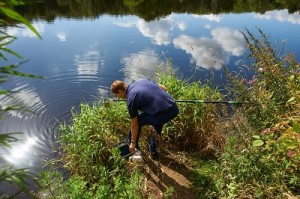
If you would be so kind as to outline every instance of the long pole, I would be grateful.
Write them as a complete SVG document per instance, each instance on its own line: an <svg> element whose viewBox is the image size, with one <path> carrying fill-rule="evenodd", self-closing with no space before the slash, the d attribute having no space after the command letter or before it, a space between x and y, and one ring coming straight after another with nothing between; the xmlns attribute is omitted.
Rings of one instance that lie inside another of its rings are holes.
<svg viewBox="0 0 300 199"><path fill-rule="evenodd" d="M197 100L175 100L176 102L191 103L218 103L233 104L246 104L246 102L230 101L213 101ZM107 99L104 101L128 101L125 99Z"/></svg>

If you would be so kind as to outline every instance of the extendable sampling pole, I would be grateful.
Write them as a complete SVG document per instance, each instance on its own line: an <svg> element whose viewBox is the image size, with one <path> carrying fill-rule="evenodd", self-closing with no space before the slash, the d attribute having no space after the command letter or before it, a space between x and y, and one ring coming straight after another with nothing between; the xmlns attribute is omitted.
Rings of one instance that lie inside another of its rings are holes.
<svg viewBox="0 0 300 199"><path fill-rule="evenodd" d="M232 104L236 105L234 104L246 104L245 102L231 101L213 101L197 100L175 100L176 102L191 103L219 103ZM105 99L107 100L103 100L106 101L128 101L124 99Z"/></svg>

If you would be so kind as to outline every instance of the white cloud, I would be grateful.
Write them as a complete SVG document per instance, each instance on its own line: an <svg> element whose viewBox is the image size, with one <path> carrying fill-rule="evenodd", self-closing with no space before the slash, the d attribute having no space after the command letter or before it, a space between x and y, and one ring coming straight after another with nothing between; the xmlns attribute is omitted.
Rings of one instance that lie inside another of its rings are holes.
<svg viewBox="0 0 300 199"><path fill-rule="evenodd" d="M186 35L182 35L174 39L173 43L174 43L175 47L182 49L192 56L191 62L195 63L196 67L199 67L207 69L213 68L218 69L222 68L222 64L226 64L228 61L230 56L233 55L238 56L244 53L244 49L245 49L243 40L242 35L238 31L225 28L220 28L212 30L211 35L212 33L212 38L207 38L203 37L199 38L194 38Z"/></svg>
<svg viewBox="0 0 300 199"><path fill-rule="evenodd" d="M171 15L170 17L157 21L155 21L147 22L141 19L136 21L137 22L122 22L114 23L117 25L125 28L136 27L145 37L149 37L153 40L152 42L158 45L167 45L171 43L171 41L169 33L173 28L173 23ZM178 27L184 30L185 26L183 23L179 23Z"/></svg>
<svg viewBox="0 0 300 199"><path fill-rule="evenodd" d="M179 21L177 24L179 29L182 31L184 31L187 27L186 23L182 21Z"/></svg>
<svg viewBox="0 0 300 199"><path fill-rule="evenodd" d="M294 24L300 24L300 16L298 12L292 13L294 14L289 14L287 9L283 9L285 10L268 11L264 14L254 14L254 16L255 18L264 19L270 20L273 19L277 20L281 22L288 22Z"/></svg>
<svg viewBox="0 0 300 199"><path fill-rule="evenodd" d="M132 27L136 27L137 22L135 21L134 21L118 22L120 21L116 22L114 22L114 24L120 26L121 27L128 28Z"/></svg>
<svg viewBox="0 0 300 199"><path fill-rule="evenodd" d="M207 29L211 29L211 25L209 24L207 24L203 26L205 27L203 28Z"/></svg>
<svg viewBox="0 0 300 199"><path fill-rule="evenodd" d="M142 78L153 78L161 62L153 50L147 50L140 52L137 54L130 54L129 56L122 58L121 63L124 64L124 68L125 80L123 81L130 83L134 81L135 80Z"/></svg>
<svg viewBox="0 0 300 199"><path fill-rule="evenodd" d="M66 40L66 35L67 37L66 33L60 32L59 31L56 35L57 37L60 41L65 42Z"/></svg>
<svg viewBox="0 0 300 199"><path fill-rule="evenodd" d="M221 45L214 41L214 40L206 38L194 38L189 36L183 35L180 36L174 39L173 43L174 43L175 47L180 48L186 51L187 54L191 54L192 58L191 62L197 64L195 65L206 69L214 68L218 69L221 68L221 64L223 63L224 58L222 54L215 54L214 51L218 51L222 50Z"/></svg>
<svg viewBox="0 0 300 199"><path fill-rule="evenodd" d="M88 50L84 55L75 55L75 65L77 66L77 70L79 75L94 75L98 72L99 66L100 62L101 63L99 51L94 50L92 46L92 49Z"/></svg>
<svg viewBox="0 0 300 199"><path fill-rule="evenodd" d="M225 51L235 56L239 56L243 54L244 52L244 44L243 35L237 30L232 30L228 28L219 28L212 30L211 34L212 34L214 40L220 44Z"/></svg>
<svg viewBox="0 0 300 199"><path fill-rule="evenodd" d="M12 35L18 37L25 37L34 38L38 36L25 26L23 25L19 27L21 28L12 27L14 28L8 28L6 32L10 35ZM39 34L42 35L44 33L45 29L45 24L40 22L37 22L32 24Z"/></svg>
<svg viewBox="0 0 300 199"><path fill-rule="evenodd" d="M155 21L147 22L143 20L139 20L137 24L137 27L142 34L147 37L152 38L154 43L158 45L167 45L171 43L171 41L169 33L173 28L173 22L171 18L167 18L157 21Z"/></svg>
<svg viewBox="0 0 300 199"><path fill-rule="evenodd" d="M208 15L192 15L196 18L200 18L205 19L210 21L219 22L223 19L223 15L210 14Z"/></svg>

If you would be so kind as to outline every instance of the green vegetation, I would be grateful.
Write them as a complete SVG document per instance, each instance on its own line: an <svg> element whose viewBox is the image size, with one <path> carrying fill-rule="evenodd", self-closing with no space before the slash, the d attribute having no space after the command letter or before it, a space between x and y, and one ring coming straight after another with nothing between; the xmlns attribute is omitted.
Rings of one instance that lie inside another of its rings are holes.
<svg viewBox="0 0 300 199"><path fill-rule="evenodd" d="M79 114L73 113L73 125L61 125L63 157L60 161L63 163L63 168L70 172L72 177L68 179L66 183L52 183L63 177L55 171L51 172L44 172L41 184L46 190L52 190L53 195L49 198L62 197L71 198L75 196L72 190L76 190L75 186L83 190L79 193L89 192L81 198L141 198L145 194L142 190L142 183L144 178L143 173L140 167L136 168L132 165L127 163L124 159L120 158L118 152L112 146L127 136L129 120L126 104L122 102L113 102L107 107L101 103L91 106L84 104L81 105L81 109ZM168 143L172 143L173 147L182 147L190 149L194 148L204 150L210 140L216 136L215 127L218 117L216 108L212 105L206 106L179 104L182 114L172 122L166 125L163 138ZM170 93L179 98L184 92L186 97L193 97L199 99L208 99L206 96L210 96L209 99L217 100L221 97L217 90L213 90L206 86L201 89L201 84L197 82L190 84L185 81L176 79L175 75L160 74L157 81L168 86ZM170 188L166 190L166 195L170 195L174 191ZM148 143L145 139L148 136L142 136L142 143ZM210 124L203 124L208 123L214 116L215 121ZM194 109L192 113L188 109L192 106ZM60 189L55 188L56 184L60 184ZM147 134L147 128L145 128L143 134ZM146 146L141 147L146 150Z"/></svg>
<svg viewBox="0 0 300 199"><path fill-rule="evenodd" d="M261 39L259 40L253 36L249 31L244 35L251 53L251 56L255 62L250 68L258 74L250 80L247 80L228 74L232 83L230 89L235 96L239 96L238 100L251 102L240 109L233 118L228 130L230 134L225 152L221 155L220 173L219 182L221 187L227 187L219 194L231 197L244 198L249 195L255 198L283 198L290 194L300 195L300 133L299 129L300 125L300 65L296 61L292 54L284 55L280 54L277 46L271 46L266 35L261 32Z"/></svg>
<svg viewBox="0 0 300 199"><path fill-rule="evenodd" d="M62 17L87 18L94 19L106 14L119 16L126 15L134 15L144 19L144 20L149 21L164 17L174 13L206 14L232 13L253 12L264 13L267 11L273 10L288 9L290 13L299 11L300 7L300 1L282 0L270 0L266 1L254 0L220 0L216 1L206 0L159 0L161 1L153 0L126 0L122 1L116 0L105 1L95 0L54 0L50 1L42 0L26 0L27 4L14 7L28 19L41 19L49 21L53 21L56 18ZM145 12L145 10L151 10L151 12Z"/></svg>
<svg viewBox="0 0 300 199"><path fill-rule="evenodd" d="M18 54L7 47L7 45L11 44L16 38L8 34L2 29L10 23L6 20L0 19L0 61L4 62L4 66L0 66L0 85L8 80L12 76L32 77L36 78L40 77L34 75L22 73L16 70L19 66L19 64L5 65L7 62L6 54L10 54L19 58L22 59L24 58ZM1 156L0 161L1 165L0 170L0 185L3 185L5 183L12 185L16 185L19 189L16 193L11 193L11 195L4 193L0 193L1 194L0 198L17 197L18 193L25 192L33 197L27 185L27 180L31 180L35 183L34 179L35 175L30 172L26 169L16 169L9 165L4 165L1 161ZM14 6L19 5L20 1L8 0L6 1L0 1L0 15L5 16L8 20L17 22L25 25L40 38L41 37L32 25L24 18L10 7ZM15 137L16 133L5 133L1 132L0 137L0 147L10 147L13 142L18 141ZM4 107L0 105L0 119L3 119L6 112L13 110L26 110L25 106L24 108L14 104ZM0 88L0 95L11 97L11 91Z"/></svg>
<svg viewBox="0 0 300 199"><path fill-rule="evenodd" d="M193 182L198 194L198 198L282 198L295 196L300 194L300 103L300 68L292 54L284 55L277 45L271 46L269 38L260 31L261 38L255 38L247 29L244 36L249 48L253 65L247 67L256 74L250 81L239 75L231 73L224 67L227 78L227 95L246 104L232 107L229 114L225 105L179 103L180 115L164 127L162 139L166 148L193 154L191 166L194 170L189 177ZM125 102L112 102L106 107L101 100L92 106L82 103L80 113L73 113L73 124L61 126L61 148L62 158L49 163L50 171L44 172L40 181L44 193L48 193L49 198L148 198L144 188L145 171L141 165L128 162L120 158L113 144L123 139L126 135L129 122ZM224 100L224 96L211 83L203 84L180 79L172 72L158 72L156 81L167 86L171 94L177 99ZM69 178L64 181L63 175L55 169L57 162L69 173ZM176 189L169 187L163 192L166 198L176 195ZM141 143L146 143L148 129L144 127ZM142 145L142 151L148 147Z"/></svg>
<svg viewBox="0 0 300 199"><path fill-rule="evenodd" d="M198 169L199 173L212 178L214 182L210 189L215 191L205 197L217 196L221 198L285 198L300 194L300 130L299 132L300 122L299 112L300 104L300 66L296 61L292 54L284 55L275 53L279 52L276 46L271 46L266 35L261 32L261 39L256 39L248 30L244 35L251 53L251 57L255 62L248 68L258 74L250 80L245 79L239 75L234 75L225 69L229 80L228 87L231 96L235 96L238 101L249 102L234 112L234 115L227 121L225 126L228 133L227 143L224 151L219 158L211 167L210 174L206 174L207 162L200 164ZM201 175L196 182L203 180ZM200 188L202 184L197 183Z"/></svg>
<svg viewBox="0 0 300 199"><path fill-rule="evenodd" d="M253 64L247 67L256 74L250 81L237 74L232 74L224 67L227 78L227 95L233 99L248 103L234 108L228 113L226 105L200 104L193 104L183 103L179 104L180 115L164 127L162 139L167 150L183 151L193 154L190 165L193 169L192 180L200 198L284 198L300 195L300 66L292 54L284 55L278 47L270 44L268 36L260 32L262 38L256 38L247 29L244 35L250 51ZM53 198L145 198L149 196L144 187L145 172L141 165L128 162L121 158L113 145L125 137L128 129L129 120L125 104L121 102L113 103L106 107L101 100L92 106L82 103L80 113L73 112L73 123L69 125L62 125L60 130L61 136L61 159L47 162L47 171L42 172L39 180L44 197ZM187 1L179 1L171 5L169 10L158 9L160 5L158 1L128 1L123 4L116 2L112 8L108 10L104 1L102 9L113 14L121 15L129 13L139 15L145 7L160 11L150 16L141 16L148 20L165 15L183 8L192 13L218 12L227 12L221 9L234 7L234 11L243 11L243 7L240 1L221 2L217 4L212 1L202 2L201 8ZM166 85L175 99L223 100L226 98L211 83L203 84L180 79L172 72L159 72L156 81ZM16 170L8 166L0 167L0 184L5 182L16 185L24 192L31 192L26 185L26 179L32 179L33 175L25 169ZM21 8L19 1L0 1L0 12L7 20L0 20L1 29L13 20L24 24L40 37L31 24L11 8L17 7ZM289 7L292 11L299 6L289 1L276 1L265 4L259 4L255 1L249 1L250 7L256 11L279 8L283 5ZM6 47L16 39L0 29L0 57L3 62L7 61L5 52L22 59L22 57ZM27 77L38 77L28 74L24 74L17 71L18 65L0 66L0 83L6 82L11 75L15 75ZM78 7L74 12L70 12L70 16L77 16L79 7L92 5L82 1L56 1L61 8L69 8ZM13 134L0 134L0 146L7 147L16 140ZM14 105L6 107L0 107L0 120L8 110L25 109ZM169 187L164 190L164 198L171 198L178 191L173 187ZM83 9L80 15L97 16L105 11L90 9L91 13L82 13L89 9ZM148 130L144 127L141 143L145 144ZM57 13L44 12L47 19L52 19ZM40 16L40 11L36 11L32 5L32 16ZM0 94L10 96L9 90L0 89ZM146 146L142 145L142 149L146 151ZM66 172L60 172L61 166ZM0 197L10 197L6 194ZM12 196L17 196L19 192Z"/></svg>
<svg viewBox="0 0 300 199"><path fill-rule="evenodd" d="M222 140L224 141L223 135L218 131L223 118L226 114L225 106L217 106L213 104L201 104L179 103L180 113L176 118L165 126L164 135L163 139L166 139L168 143L181 150L188 150L193 149L193 151L198 151L202 154L212 154L222 149L223 145ZM176 78L175 74L170 73L166 74L158 74L158 79L157 81L166 86L173 97L178 100L191 99L208 100L214 101L223 100L223 97L217 88L212 88L209 83L205 85L201 84L200 81L191 83L187 80L183 80Z"/></svg>
<svg viewBox="0 0 300 199"><path fill-rule="evenodd" d="M56 171L42 173L43 180L41 182L42 187L46 188L47 192L51 193L50 198L138 198L139 194L140 173L139 169L131 168L118 154L115 148L111 147L117 142L120 132L124 132L126 123L128 122L126 115L126 108L120 104L112 104L107 108L98 104L92 106L81 104L81 114L74 114L74 123L70 126L65 125L61 127L63 156L61 161L63 162L63 167L73 175L68 179L66 183L62 182L62 175ZM59 183L53 183L53 180L57 182Z"/></svg>

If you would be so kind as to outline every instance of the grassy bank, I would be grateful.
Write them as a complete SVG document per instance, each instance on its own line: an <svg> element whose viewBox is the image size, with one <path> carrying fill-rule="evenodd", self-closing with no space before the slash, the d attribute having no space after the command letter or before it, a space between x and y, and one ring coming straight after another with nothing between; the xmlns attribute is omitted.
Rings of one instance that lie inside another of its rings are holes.
<svg viewBox="0 0 300 199"><path fill-rule="evenodd" d="M217 198L295 198L300 195L300 89L300 67L292 54L283 55L278 53L278 46L272 46L269 42L268 37L261 32L261 38L257 39L251 33L246 31L244 35L251 53L250 57L253 61L253 65L247 67L256 74L251 80L246 79L238 74L233 74L226 70L228 82L227 85L227 90L230 96L236 96L237 101L248 102L235 111L233 115L226 121L225 130L228 134L225 149L219 157L217 162L206 161L199 164L198 171L201 175L196 179L200 188L205 185L210 184L208 195L203 195L203 189L200 198L210 198L214 196ZM211 181L203 183L203 176L211 178Z"/></svg>
<svg viewBox="0 0 300 199"><path fill-rule="evenodd" d="M56 171L43 173L41 184L53 198L58 197L69 198L67 197L80 198L141 198L145 193L142 191L144 175L141 167L136 167L120 158L117 150L111 146L126 138L130 123L125 102L111 102L108 106L104 106L101 100L98 103L92 106L85 104L81 105L80 114L74 112L72 125L62 125L60 130L62 134L61 147L63 156L61 160L66 170L70 172L71 177L65 182L63 182L62 174ZM167 148L170 148L191 151L208 152L207 148L216 138L218 139L222 136L216 131L221 118L218 114L223 110L212 105L191 104L181 103L179 106L181 113L176 119L166 125L164 129L162 138ZM157 76L157 81L166 85L173 96L178 99L221 100L222 97L219 92L197 82L190 84L186 81L176 79L175 74L161 74ZM147 142L148 128L143 128L141 146L142 150L147 151ZM208 149L210 154L214 150L220 150L220 146L216 146Z"/></svg>
<svg viewBox="0 0 300 199"><path fill-rule="evenodd" d="M230 115L226 104L179 103L180 114L172 121L165 125L162 135L165 150L184 152L189 160L187 164L191 171L187 177L193 182L193 187L196 191L195 198L282 198L300 195L300 105L300 67L291 54L285 55L278 54L277 49L269 43L267 36L262 33L260 39L255 38L251 33L246 31L244 35L251 53L252 63L248 68L256 74L250 81L237 74L232 74L224 68L227 78L227 96L232 96L238 101L247 103L230 109ZM64 179L63 174L55 169L55 164L49 164L49 171L43 173L40 182L44 192L51 198L155 198L153 194L149 194L145 188L147 175L142 164L133 164L120 158L116 149L112 145L125 138L129 127L129 119L125 102L111 102L109 106L103 106L104 101L100 100L92 106L82 103L80 113L74 113L72 125L61 125L61 159L57 161L62 164L69 177ZM225 98L218 89L209 84L193 83L177 78L174 72L169 73L160 72L156 77L156 81L168 87L168 91L175 99L224 100ZM165 189L162 197L176 198L178 190L169 187ZM142 150L147 151L146 140L150 132L144 127L141 138Z"/></svg>

